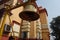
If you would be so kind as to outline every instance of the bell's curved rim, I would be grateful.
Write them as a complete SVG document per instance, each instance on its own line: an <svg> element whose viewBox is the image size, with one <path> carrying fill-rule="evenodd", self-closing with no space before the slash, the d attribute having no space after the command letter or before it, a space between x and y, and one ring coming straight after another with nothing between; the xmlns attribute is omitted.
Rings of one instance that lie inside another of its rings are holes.
<svg viewBox="0 0 60 40"><path fill-rule="evenodd" d="M38 19L39 19L39 14L37 12L31 11L21 11L23 12L19 13L19 17L24 20L29 21L34 21Z"/></svg>

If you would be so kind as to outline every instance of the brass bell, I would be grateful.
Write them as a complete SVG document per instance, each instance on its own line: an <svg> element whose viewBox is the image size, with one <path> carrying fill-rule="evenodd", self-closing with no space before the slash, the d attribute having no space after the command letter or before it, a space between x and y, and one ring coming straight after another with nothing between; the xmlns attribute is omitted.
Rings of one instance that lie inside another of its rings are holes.
<svg viewBox="0 0 60 40"><path fill-rule="evenodd" d="M30 4L31 5L28 5L24 6L24 10L20 13L19 12L19 17L24 20L29 21L34 21L38 19L39 17L39 13L38 15L37 10L34 6Z"/></svg>

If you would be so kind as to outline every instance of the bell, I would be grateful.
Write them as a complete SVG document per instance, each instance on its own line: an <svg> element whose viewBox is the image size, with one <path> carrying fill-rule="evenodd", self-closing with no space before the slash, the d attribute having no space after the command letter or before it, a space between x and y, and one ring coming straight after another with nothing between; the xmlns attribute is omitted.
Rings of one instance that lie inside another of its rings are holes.
<svg viewBox="0 0 60 40"><path fill-rule="evenodd" d="M38 19L39 18L39 14L37 13L37 9L32 5L26 5L25 7L24 5L24 10L23 11L19 13L19 17L24 20L29 21L34 21Z"/></svg>

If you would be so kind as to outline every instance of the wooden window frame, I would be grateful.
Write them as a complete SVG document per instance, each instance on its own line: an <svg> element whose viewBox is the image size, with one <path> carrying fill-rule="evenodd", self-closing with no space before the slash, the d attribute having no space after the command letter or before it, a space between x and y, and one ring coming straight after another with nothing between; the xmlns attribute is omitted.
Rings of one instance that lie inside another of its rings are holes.
<svg viewBox="0 0 60 40"><path fill-rule="evenodd" d="M21 25L21 24L16 21L13 20L11 24L13 28L14 24ZM19 32L13 31L14 35L15 33L20 34L20 32ZM20 29L18 30L20 31ZM10 33L12 33L11 31ZM17 36L16 35L16 37L17 37Z"/></svg>

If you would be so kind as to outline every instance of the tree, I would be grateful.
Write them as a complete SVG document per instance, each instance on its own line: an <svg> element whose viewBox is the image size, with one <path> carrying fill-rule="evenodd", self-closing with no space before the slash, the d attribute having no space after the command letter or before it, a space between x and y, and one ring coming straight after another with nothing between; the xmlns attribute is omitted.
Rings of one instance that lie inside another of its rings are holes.
<svg viewBox="0 0 60 40"><path fill-rule="evenodd" d="M60 40L60 16L54 18L53 19L50 24L50 29L51 27L52 31L51 35L56 37L55 40Z"/></svg>

